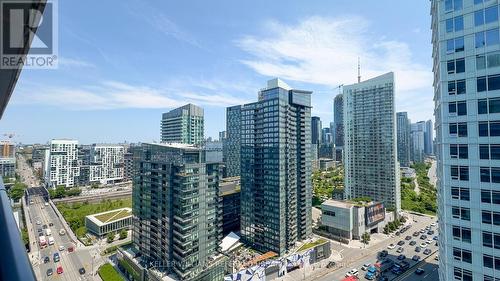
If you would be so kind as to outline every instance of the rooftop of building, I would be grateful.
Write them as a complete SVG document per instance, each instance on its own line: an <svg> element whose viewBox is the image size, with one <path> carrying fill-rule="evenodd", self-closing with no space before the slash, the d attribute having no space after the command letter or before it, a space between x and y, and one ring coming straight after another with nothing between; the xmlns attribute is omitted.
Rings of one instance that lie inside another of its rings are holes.
<svg viewBox="0 0 500 281"><path fill-rule="evenodd" d="M122 208L104 212L90 215L86 216L86 218L93 222L97 225L100 226L119 220L132 216L132 209L127 207L126 208Z"/></svg>
<svg viewBox="0 0 500 281"><path fill-rule="evenodd" d="M162 143L144 143L150 145L154 145L166 147L181 149L192 150L199 150L201 149L197 146L192 144L180 143L160 142Z"/></svg>
<svg viewBox="0 0 500 281"><path fill-rule="evenodd" d="M330 199L329 199L325 201L321 204L323 205L340 208L345 208L345 209L354 207L355 205L349 202L345 201L341 201Z"/></svg>

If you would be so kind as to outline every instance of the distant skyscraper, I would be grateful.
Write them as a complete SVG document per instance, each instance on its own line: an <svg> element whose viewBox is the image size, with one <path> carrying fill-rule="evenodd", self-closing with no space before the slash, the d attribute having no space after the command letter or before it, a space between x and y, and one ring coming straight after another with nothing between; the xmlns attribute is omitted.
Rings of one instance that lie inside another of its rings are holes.
<svg viewBox="0 0 500 281"><path fill-rule="evenodd" d="M432 120L428 120L425 124L425 129L424 136L425 140L424 145L424 151L426 155L433 155L433 127Z"/></svg>
<svg viewBox="0 0 500 281"><path fill-rule="evenodd" d="M169 274L180 280L223 280L224 270L213 259L217 254L217 250L222 237L221 205L218 198L219 190L220 167L218 163L212 164L205 163L203 149L183 144L142 144L142 148L134 153L134 164L138 175L134 177L133 186L133 233L132 240L141 253L143 262L147 264L153 263L161 269L162 273Z"/></svg>
<svg viewBox="0 0 500 281"><path fill-rule="evenodd" d="M294 247L295 243L309 236L312 232L311 224L312 220L311 207L312 199L311 176L311 91L293 90L279 79L269 80L267 88L260 91L258 102L243 105L241 109L241 146L241 233L243 241L260 251L272 251L281 255Z"/></svg>
<svg viewBox="0 0 500 281"><path fill-rule="evenodd" d="M401 209L400 195L399 166L397 162L396 127L394 99L394 74L392 72L352 85L344 86L343 96L344 104L345 159L345 193L347 198L369 197L373 200L384 203L386 207L393 208L397 211Z"/></svg>
<svg viewBox="0 0 500 281"><path fill-rule="evenodd" d="M320 117L314 116L311 119L311 140L313 144L319 144L321 143L322 131L322 123L320 119Z"/></svg>
<svg viewBox="0 0 500 281"><path fill-rule="evenodd" d="M78 178L80 174L80 169L78 165L78 140L69 140L59 139L57 140L51 140L49 148L46 153L45 168L45 181L48 187L55 187L59 186L72 187L78 182Z"/></svg>
<svg viewBox="0 0 500 281"><path fill-rule="evenodd" d="M204 112L202 108L189 103L187 105L174 109L162 115L161 128L161 142L177 143L194 144L198 145L202 143L204 139Z"/></svg>
<svg viewBox="0 0 500 281"><path fill-rule="evenodd" d="M398 159L400 166L405 167L409 167L410 163L410 125L408 117L407 112L397 112L396 116L397 122L397 145Z"/></svg>
<svg viewBox="0 0 500 281"><path fill-rule="evenodd" d="M203 146L206 152L206 162L209 163L217 162L222 164L223 160L223 142L221 141L206 141Z"/></svg>
<svg viewBox="0 0 500 281"><path fill-rule="evenodd" d="M335 132L334 134L335 138L334 142L337 147L343 147L344 145L344 121L343 123L344 117L344 113L343 96L342 94L338 94L334 99L334 124Z"/></svg>
<svg viewBox="0 0 500 281"><path fill-rule="evenodd" d="M419 122L411 124L410 141L411 139L411 151L410 155L411 161L416 162L423 162L424 160L425 142L425 122L423 121L419 121Z"/></svg>
<svg viewBox="0 0 500 281"><path fill-rule="evenodd" d="M332 135L329 127L325 127L327 128L322 128L321 132L322 132L321 136L321 140L323 144L329 144L333 143Z"/></svg>
<svg viewBox="0 0 500 281"><path fill-rule="evenodd" d="M219 141L221 141L221 142L225 140L227 136L227 135L226 131L222 131L220 132L219 133Z"/></svg>
<svg viewBox="0 0 500 281"><path fill-rule="evenodd" d="M226 171L227 177L239 176L241 167L240 159L241 141L241 107L240 105L234 106L226 108L226 140L223 144L223 157L226 167Z"/></svg>

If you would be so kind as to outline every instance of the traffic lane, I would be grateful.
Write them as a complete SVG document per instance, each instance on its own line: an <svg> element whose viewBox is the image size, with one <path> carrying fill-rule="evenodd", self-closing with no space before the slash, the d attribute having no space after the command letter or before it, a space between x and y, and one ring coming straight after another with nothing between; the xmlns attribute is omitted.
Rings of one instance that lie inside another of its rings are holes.
<svg viewBox="0 0 500 281"><path fill-rule="evenodd" d="M363 264L368 263L372 264L377 261L377 256L379 252L387 248L388 244L397 244L400 240L404 240L406 235L412 235L412 233L421 229L426 229L424 228L437 220L434 218L423 216L415 216L416 222L411 223L412 227L401 235L391 237L370 248L365 249L353 248L346 248L342 252L344 259L337 264L339 265L333 268L327 273L319 277L313 276L307 280L318 280L322 281L339 280L343 279L346 273L353 268L357 268L364 279L364 273L360 269ZM362 255L366 251L370 251L370 254L364 257L360 257L353 261L349 261L350 256ZM418 245L423 242L417 237L413 237L413 240L419 240ZM414 246L408 246L409 241L405 241L405 246L415 248ZM413 253L408 247L405 252ZM423 252L419 255L423 258ZM395 254L397 248L393 250ZM396 255L394 259L398 259ZM409 259L413 256L412 254Z"/></svg>
<svg viewBox="0 0 500 281"><path fill-rule="evenodd" d="M404 273L398 280L402 281L406 281L410 280L411 281L434 280L438 279L438 270L437 272L438 267L437 262L434 258L439 254L436 252L428 257L418 264L418 268L420 268L424 269L424 273L418 276L415 272L416 268L414 268L410 271Z"/></svg>

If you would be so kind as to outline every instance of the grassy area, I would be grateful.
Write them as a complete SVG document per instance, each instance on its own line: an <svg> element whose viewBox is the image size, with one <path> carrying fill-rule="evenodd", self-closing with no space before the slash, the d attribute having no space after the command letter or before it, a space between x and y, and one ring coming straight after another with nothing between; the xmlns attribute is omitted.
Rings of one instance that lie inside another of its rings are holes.
<svg viewBox="0 0 500 281"><path fill-rule="evenodd" d="M127 207L131 207L132 203L132 198L128 199L110 200L106 200L96 203L83 202L73 203L61 203L55 204L68 223L77 236L80 237L84 236L86 234L85 221L85 216L97 213L108 211L115 209Z"/></svg>
<svg viewBox="0 0 500 281"><path fill-rule="evenodd" d="M98 271L99 276L100 276L103 281L125 281L124 279L116 270L110 263L106 263L100 267Z"/></svg>
<svg viewBox="0 0 500 281"><path fill-rule="evenodd" d="M128 210L119 210L115 211L107 213L101 215L95 216L95 218L104 223L111 221L117 220L131 215L131 212Z"/></svg>
<svg viewBox="0 0 500 281"><path fill-rule="evenodd" d="M321 238L313 242L307 243L302 246L298 249L298 253L299 252L306 250L310 248L312 248L318 245L320 245L328 241L324 240L326 239Z"/></svg>
<svg viewBox="0 0 500 281"><path fill-rule="evenodd" d="M416 170L417 177L416 179L419 186L420 192L418 195L415 191L415 185L411 179L405 178L401 178L401 199L402 209L409 210L416 212L432 215L435 215L437 210L437 196L436 187L430 183L427 173L431 165L426 163L417 163L411 166Z"/></svg>

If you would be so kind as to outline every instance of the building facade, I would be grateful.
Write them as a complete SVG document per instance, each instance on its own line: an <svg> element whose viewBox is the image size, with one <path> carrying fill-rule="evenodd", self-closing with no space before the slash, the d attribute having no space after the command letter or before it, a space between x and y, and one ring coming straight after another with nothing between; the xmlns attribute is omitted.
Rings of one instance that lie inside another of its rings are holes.
<svg viewBox="0 0 500 281"><path fill-rule="evenodd" d="M426 137L425 130L425 121L419 121L419 122L411 124L411 130L410 134L411 144L411 152L410 154L412 162L423 162L425 157L425 135Z"/></svg>
<svg viewBox="0 0 500 281"><path fill-rule="evenodd" d="M396 118L394 102L394 74L391 72L356 84L345 86L343 94L344 104L344 123L345 143L344 147L345 167L345 188L346 198L350 199L369 196L373 201L382 202L386 208L393 209L399 212L401 207L400 194L399 166L397 161L396 134Z"/></svg>
<svg viewBox="0 0 500 281"><path fill-rule="evenodd" d="M215 162L222 163L223 161L223 142L221 141L208 141L204 143L204 148L206 152L206 162L209 163Z"/></svg>
<svg viewBox="0 0 500 281"><path fill-rule="evenodd" d="M311 119L311 138L312 144L320 144L322 141L322 123L320 117L314 116Z"/></svg>
<svg viewBox="0 0 500 281"><path fill-rule="evenodd" d="M334 99L334 105L333 110L334 108L333 117L334 115L335 139L335 146L338 147L343 147L344 145L344 113L343 96L342 94L338 94Z"/></svg>
<svg viewBox="0 0 500 281"><path fill-rule="evenodd" d="M227 177L231 177L240 176L240 171L241 167L240 163L241 143L241 107L239 104L238 106L234 106L226 108L226 140L223 144L223 155L224 162L226 166L226 171Z"/></svg>
<svg viewBox="0 0 500 281"><path fill-rule="evenodd" d="M427 120L425 123L425 130L424 139L425 137L424 146L424 153L427 155L432 155L434 154L433 151L433 126L432 120Z"/></svg>
<svg viewBox="0 0 500 281"><path fill-rule="evenodd" d="M118 182L123 180L124 172L124 160L125 148L123 145L103 144L94 144L91 148L91 161L89 178L90 182L99 182L102 184L106 184Z"/></svg>
<svg viewBox="0 0 500 281"><path fill-rule="evenodd" d="M127 230L130 228L132 219L132 208L121 208L96 214L85 216L85 226L88 231L99 237L101 237L109 233L117 232L123 229Z"/></svg>
<svg viewBox="0 0 500 281"><path fill-rule="evenodd" d="M311 201L312 197L311 178L311 154L310 150L311 140L311 91L293 90L278 78L268 81L267 87L259 92L259 98L257 102L243 105L241 109L241 228L242 240L257 250L265 252L272 251L280 255L293 248L297 242L306 238L312 233L311 224Z"/></svg>
<svg viewBox="0 0 500 281"><path fill-rule="evenodd" d="M500 122L498 101L500 97L500 37L497 1L450 0L444 1L431 0L434 86L436 147L438 204L439 234L439 280L498 280L500 255L497 242L500 235L500 195L500 164L499 160Z"/></svg>
<svg viewBox="0 0 500 281"><path fill-rule="evenodd" d="M15 145L9 141L1 141L0 144L0 176L5 177L14 177L15 175L15 166L16 162L15 153Z"/></svg>
<svg viewBox="0 0 500 281"><path fill-rule="evenodd" d="M408 118L407 112L396 112L397 128L397 146L398 160L401 167L410 167L410 144L411 146L410 139L410 122Z"/></svg>
<svg viewBox="0 0 500 281"><path fill-rule="evenodd" d="M80 169L78 163L78 141L76 140L55 139L50 141L49 147L46 153L45 168L45 182L49 188L58 186L73 187L78 182L78 178L80 175Z"/></svg>
<svg viewBox="0 0 500 281"><path fill-rule="evenodd" d="M220 163L210 164L205 163L205 154L203 150L194 146L183 144L149 144L143 143L140 150L136 150L134 154L134 163L136 171L133 183L133 233L132 240L141 253L143 261L148 264L152 263L158 266L154 268L181 280L194 280L211 268L212 257L217 256L217 249L222 238L221 207L219 201L219 191Z"/></svg>
<svg viewBox="0 0 500 281"><path fill-rule="evenodd" d="M194 144L198 145L202 143L204 139L204 112L202 108L192 104L188 104L172 110L162 115L161 128L161 142L177 143Z"/></svg>
<svg viewBox="0 0 500 281"><path fill-rule="evenodd" d="M227 235L231 232L239 232L240 230L241 197L240 177L233 177L231 178L225 178L221 179L219 189L219 195L222 199L222 212L223 218L222 217L223 226L222 224L223 236Z"/></svg>

